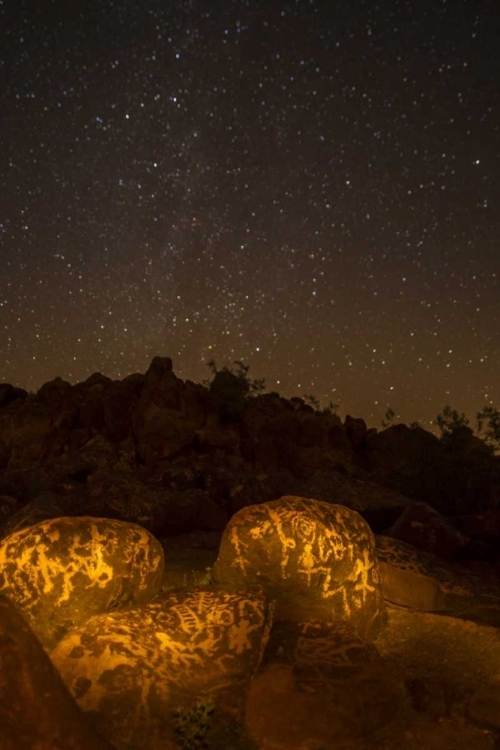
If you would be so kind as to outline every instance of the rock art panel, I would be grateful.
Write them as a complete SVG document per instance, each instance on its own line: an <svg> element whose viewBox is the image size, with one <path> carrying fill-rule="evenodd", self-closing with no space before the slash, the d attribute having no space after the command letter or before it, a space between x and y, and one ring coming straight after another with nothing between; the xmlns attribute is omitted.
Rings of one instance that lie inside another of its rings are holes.
<svg viewBox="0 0 500 750"><path fill-rule="evenodd" d="M137 525L111 519L92 518L83 516L51 519L12 534L0 542L0 592L8 596L19 608L35 633L45 647L51 649L67 631L81 625L94 615L134 606L151 599L160 589L164 571L164 560L162 546L148 531Z"/></svg>
<svg viewBox="0 0 500 750"><path fill-rule="evenodd" d="M93 617L82 627L66 635L51 653L52 660L82 710L91 714L101 732L106 736L115 739L119 746L131 744L138 750L163 750L173 735L172 711L178 706L189 705L195 696L209 695L221 711L234 715L242 714L247 687L260 662L268 637L272 619L272 610L262 594L235 593L199 588L188 591L181 590L160 595L154 602L132 610Z"/></svg>
<svg viewBox="0 0 500 750"><path fill-rule="evenodd" d="M242 587L261 585L269 599L276 602L275 620L298 620L318 619L323 621L346 620L363 636L374 637L385 622L385 607L381 593L379 572L373 535L368 525L358 513L343 506L331 504L308 498L285 496L278 500L244 508L234 515L223 533L220 550L212 572L213 578L217 583Z"/></svg>

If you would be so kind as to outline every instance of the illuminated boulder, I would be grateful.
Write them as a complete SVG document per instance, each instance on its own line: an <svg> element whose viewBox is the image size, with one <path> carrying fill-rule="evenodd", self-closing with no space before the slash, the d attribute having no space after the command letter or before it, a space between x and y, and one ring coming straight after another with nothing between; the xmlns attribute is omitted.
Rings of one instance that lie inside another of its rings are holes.
<svg viewBox="0 0 500 750"><path fill-rule="evenodd" d="M63 683L59 674L40 643L8 597L0 596L0 660L1 668L0 691L0 747L4 750L40 750L60 748L67 750L112 750L112 746L98 734L78 707Z"/></svg>
<svg viewBox="0 0 500 750"><path fill-rule="evenodd" d="M164 560L162 546L148 531L137 525L110 519L83 517L65 517L48 520L10 535L0 542L0 592L8 596L23 613L34 632L46 648L51 648L69 630L81 625L94 615L137 605L150 599L160 590L164 568Z"/></svg>
<svg viewBox="0 0 500 750"><path fill-rule="evenodd" d="M243 588L257 584L261 585L269 599L276 601L275 620L300 621L314 619L329 622L341 619L349 622L364 637L374 637L385 622L385 607L380 587L380 579L373 534L367 524L358 513L345 507L295 496L285 496L278 500L244 508L234 515L223 533L219 554L212 572L214 581L223 585Z"/></svg>
<svg viewBox="0 0 500 750"><path fill-rule="evenodd" d="M93 617L84 626L66 634L49 655L82 710L89 713L102 734L115 740L119 746L150 750L178 747L172 740L175 736L175 723L171 715L176 707L191 705L194 696L209 696L219 707L218 713L222 724L232 717L243 715L248 685L259 664L270 631L272 611L261 592L228 592L199 587L160 595L154 602L132 610Z"/></svg>

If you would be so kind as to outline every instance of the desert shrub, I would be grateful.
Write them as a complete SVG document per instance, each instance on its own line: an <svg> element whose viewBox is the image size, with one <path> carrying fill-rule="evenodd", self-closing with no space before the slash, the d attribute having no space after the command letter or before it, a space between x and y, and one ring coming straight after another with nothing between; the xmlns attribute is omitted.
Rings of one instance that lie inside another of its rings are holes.
<svg viewBox="0 0 500 750"><path fill-rule="evenodd" d="M490 405L485 405L482 410L478 412L476 416L478 428L481 437L492 449L496 451L500 450L500 410Z"/></svg>
<svg viewBox="0 0 500 750"><path fill-rule="evenodd" d="M199 699L194 705L186 708L178 708L174 710L175 732L179 737L183 750L196 750L208 747L206 740L206 735L210 725L215 707L211 700Z"/></svg>
<svg viewBox="0 0 500 750"><path fill-rule="evenodd" d="M239 361L233 361L234 367L225 366L218 370L214 359L207 363L213 375L213 379L206 384L219 406L221 417L226 421L236 421L244 409L247 399L265 391L265 379L251 379L248 374L249 366Z"/></svg>
<svg viewBox="0 0 500 750"><path fill-rule="evenodd" d="M453 409L449 404L446 404L441 412L436 417L434 424L437 425L441 432L441 436L445 438L451 435L457 428L468 426L469 421L464 413L459 414L457 410Z"/></svg>
<svg viewBox="0 0 500 750"><path fill-rule="evenodd" d="M387 412L386 410L385 416L381 423L382 428L386 429L394 423L394 421L396 414L394 410L390 407L388 407Z"/></svg>

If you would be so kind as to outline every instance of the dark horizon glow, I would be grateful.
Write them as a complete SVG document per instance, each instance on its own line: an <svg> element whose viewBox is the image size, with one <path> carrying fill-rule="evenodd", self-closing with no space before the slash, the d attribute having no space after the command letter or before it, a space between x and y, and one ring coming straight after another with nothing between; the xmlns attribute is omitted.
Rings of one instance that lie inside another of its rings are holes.
<svg viewBox="0 0 500 750"><path fill-rule="evenodd" d="M288 397L310 395L378 426L390 405L400 421L430 424L447 402L473 419L485 403L500 407L500 126L498 73L500 65L494 3L389 0L378 6L367 0L345 3L223 0L219 3L91 0L72 9L60 0L38 4L24 1L0 5L1 138L0 143L0 380L33 390L57 376L76 383L98 371L114 379L146 370L154 355L171 356L177 376L199 382L211 376L205 363L214 358L219 367L238 359L249 365L251 378L265 378L267 388Z"/></svg>

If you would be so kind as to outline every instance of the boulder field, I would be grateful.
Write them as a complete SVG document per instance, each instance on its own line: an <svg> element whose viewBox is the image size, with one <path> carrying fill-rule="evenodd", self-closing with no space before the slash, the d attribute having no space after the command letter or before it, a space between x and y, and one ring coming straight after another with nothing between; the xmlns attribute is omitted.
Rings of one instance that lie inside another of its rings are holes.
<svg viewBox="0 0 500 750"><path fill-rule="evenodd" d="M444 444L425 430L398 425L378 433L358 418L345 418L272 394L241 398L228 380L214 390L175 377L170 359L156 357L147 372L115 382L98 373L75 387L58 378L31 395L8 384L0 385L0 745L4 750L162 750L199 747L240 750L301 750L450 748L487 750L500 740L500 597L498 557L500 468L498 458L464 428Z"/></svg>

